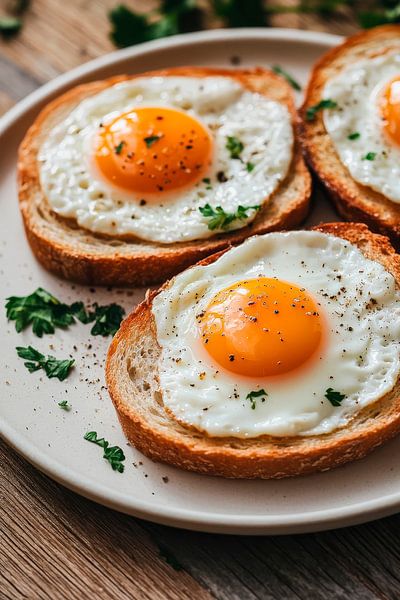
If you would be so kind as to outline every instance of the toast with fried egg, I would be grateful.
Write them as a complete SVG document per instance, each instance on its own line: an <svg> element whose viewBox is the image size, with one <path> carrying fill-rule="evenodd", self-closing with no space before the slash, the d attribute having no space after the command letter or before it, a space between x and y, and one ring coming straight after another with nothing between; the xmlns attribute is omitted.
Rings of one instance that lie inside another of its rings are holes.
<svg viewBox="0 0 400 600"><path fill-rule="evenodd" d="M347 220L363 221L373 230L388 236L397 249L400 244L400 197L399 193L400 135L400 102L397 90L400 84L400 25L385 25L352 36L339 46L326 53L317 63L312 71L301 111L300 139L309 165L325 186L340 215ZM341 88L337 97L331 97L332 83ZM326 116L331 119L331 136L324 121ZM325 110L317 110L321 102L326 104ZM390 177L393 181L392 187L388 186ZM373 127L375 131L374 138L370 134ZM388 165L389 157L393 161Z"/></svg>
<svg viewBox="0 0 400 600"><path fill-rule="evenodd" d="M245 89L282 104L288 108L294 130L297 126L292 90L283 79L270 71L260 69L248 70L234 70L188 67L171 69L133 76L122 76L81 85L71 90L49 103L41 112L25 136L19 151L18 172L20 208L28 240L37 259L48 270L64 278L87 284L106 285L131 285L140 286L162 281L206 256L241 242L250 235L298 226L307 214L311 190L311 179L295 139L289 171L251 223L233 231L214 230L209 238L169 243L150 241L130 235L112 235L91 231L79 225L74 218L64 217L53 210L42 187L40 176L39 151L48 136L81 102L117 84L133 80L137 77L180 77L205 78L213 76L224 77L239 83ZM115 147L115 154L125 152L122 143ZM154 139L150 137L145 140L149 147ZM157 221L149 228L157 231ZM82 187L89 183L83 182Z"/></svg>
<svg viewBox="0 0 400 600"><path fill-rule="evenodd" d="M317 435L267 435L244 437L213 435L185 424L166 406L160 379L161 353L153 311L153 303L158 294L168 287L168 282L158 291L147 294L146 298L126 319L111 343L106 364L106 377L109 392L126 436L135 447L153 460L167 463L190 471L231 478L280 478L328 470L348 462L359 459L400 432L400 408L399 379L395 380L393 387L375 402L357 410L347 424ZM360 250L364 257L382 265L387 273L392 275L397 289L400 285L400 259L386 237L371 233L364 224L346 223L321 224L313 230L348 242ZM205 258L199 265L213 265L225 252ZM248 414L255 418L261 404L247 405ZM356 338L351 328L349 339L352 344ZM339 387L343 367L339 364ZM350 260L350 269L355 267ZM268 396L268 387L263 392ZM333 275L340 280L341 275Z"/></svg>

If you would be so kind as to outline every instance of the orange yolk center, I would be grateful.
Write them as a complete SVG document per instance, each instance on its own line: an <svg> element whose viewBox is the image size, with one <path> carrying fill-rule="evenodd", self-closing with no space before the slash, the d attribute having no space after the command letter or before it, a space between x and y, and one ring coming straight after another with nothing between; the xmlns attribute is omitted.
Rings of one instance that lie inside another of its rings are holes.
<svg viewBox="0 0 400 600"><path fill-rule="evenodd" d="M204 174L211 162L212 140L208 130L197 120L184 112L170 108L142 107L119 115L113 120L102 124L95 141L95 161L100 171L109 182L123 189L140 194L152 194L176 190L197 182Z"/></svg>
<svg viewBox="0 0 400 600"><path fill-rule="evenodd" d="M397 144L400 145L400 75L391 80L386 87L381 98L381 113L384 120L384 129L389 138Z"/></svg>
<svg viewBox="0 0 400 600"><path fill-rule="evenodd" d="M324 324L315 301L304 289L282 281L263 277L239 282L217 293L204 312L198 315L202 344L211 357L222 367L236 374L255 377L264 377L284 374L303 365L316 351L321 343Z"/></svg>

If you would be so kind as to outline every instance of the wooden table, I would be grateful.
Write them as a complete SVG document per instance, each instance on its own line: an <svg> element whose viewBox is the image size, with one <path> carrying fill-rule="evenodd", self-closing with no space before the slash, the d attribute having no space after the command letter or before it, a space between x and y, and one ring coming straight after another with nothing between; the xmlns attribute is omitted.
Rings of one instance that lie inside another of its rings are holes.
<svg viewBox="0 0 400 600"><path fill-rule="evenodd" d="M337 598L363 600L400 598L400 516L395 516L371 524L326 533L283 537L229 537L181 531L140 521L99 506L72 493L42 475L2 443L0 449L1 492L0 599L81 599L85 598L206 600L212 598L227 600L305 599L309 600ZM113 49L108 37L107 11L116 4L116 0L33 0L32 6L24 18L24 28L19 36L10 41L0 43L0 113L41 84L83 62ZM274 19L274 25L315 29L347 34L357 29L347 15L325 22L316 18L291 15ZM150 2L135 0L135 6L146 8Z"/></svg>

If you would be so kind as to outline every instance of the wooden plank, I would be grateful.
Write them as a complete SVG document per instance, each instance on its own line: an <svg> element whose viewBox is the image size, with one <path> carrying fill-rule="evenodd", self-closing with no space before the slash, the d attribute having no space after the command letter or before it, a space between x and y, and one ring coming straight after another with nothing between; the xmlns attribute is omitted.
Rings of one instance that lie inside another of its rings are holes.
<svg viewBox="0 0 400 600"><path fill-rule="evenodd" d="M0 442L0 526L2 533L0 548L0 598L16 600L21 598L54 600L77 599L93 597L111 600L135 599L152 600L167 599L176 600L210 600L211 596L184 569L177 571L161 556L159 548L137 521L90 502L63 488L37 472Z"/></svg>

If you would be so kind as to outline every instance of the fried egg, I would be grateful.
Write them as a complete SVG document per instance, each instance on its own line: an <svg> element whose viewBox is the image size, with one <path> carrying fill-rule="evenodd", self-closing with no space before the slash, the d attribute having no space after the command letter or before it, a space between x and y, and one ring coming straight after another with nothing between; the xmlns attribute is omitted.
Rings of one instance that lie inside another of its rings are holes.
<svg viewBox="0 0 400 600"><path fill-rule="evenodd" d="M167 77L142 77L118 83L81 101L45 138L38 155L41 186L52 209L62 217L73 219L83 228L95 233L116 236L132 236L153 242L170 243L211 237L217 232L211 221L213 213L219 206L226 214L237 216L225 224L224 230L241 228L253 220L261 206L268 201L286 175L292 158L293 134L290 114L286 106L249 90L230 77L212 76L204 78L173 76Z"/></svg>
<svg viewBox="0 0 400 600"><path fill-rule="evenodd" d="M393 202L400 203L400 54L396 52L356 62L326 83L322 96L336 103L336 108L324 111L323 118L325 127L343 164L347 167L351 175L356 181L377 191Z"/></svg>
<svg viewBox="0 0 400 600"><path fill-rule="evenodd" d="M195 266L178 275L154 298L152 309L160 351L159 378L164 406L178 422L212 436L256 437L262 435L283 436L324 434L344 425L363 408L375 402L393 388L399 375L400 295L396 289L394 277L380 264L366 258L357 248L346 241L320 232L294 231L253 237L207 266Z"/></svg>

